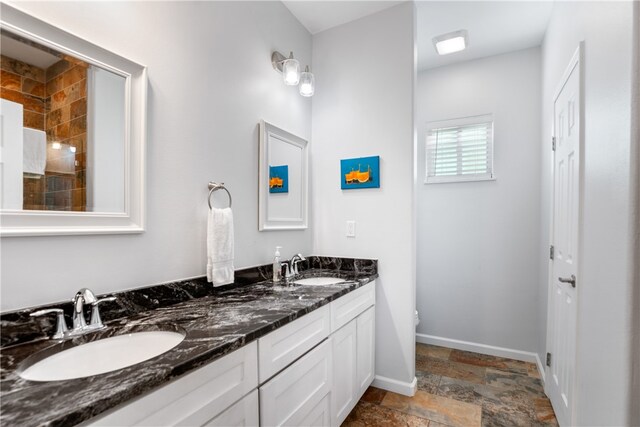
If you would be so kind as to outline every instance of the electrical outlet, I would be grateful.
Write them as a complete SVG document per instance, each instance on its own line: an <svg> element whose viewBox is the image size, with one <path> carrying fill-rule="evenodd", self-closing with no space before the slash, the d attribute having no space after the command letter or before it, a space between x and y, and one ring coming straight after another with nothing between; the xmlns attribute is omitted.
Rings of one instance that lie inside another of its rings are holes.
<svg viewBox="0 0 640 427"><path fill-rule="evenodd" d="M346 236L349 237L356 237L356 222L352 220L346 222Z"/></svg>

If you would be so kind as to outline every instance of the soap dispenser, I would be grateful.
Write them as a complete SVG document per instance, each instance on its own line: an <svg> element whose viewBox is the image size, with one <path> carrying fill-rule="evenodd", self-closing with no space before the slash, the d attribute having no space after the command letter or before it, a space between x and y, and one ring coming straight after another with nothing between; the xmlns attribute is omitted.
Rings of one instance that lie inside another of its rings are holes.
<svg viewBox="0 0 640 427"><path fill-rule="evenodd" d="M282 247L280 246L276 246L276 249L273 262L273 281L276 282L280 282L282 278L282 269L280 249L282 249Z"/></svg>

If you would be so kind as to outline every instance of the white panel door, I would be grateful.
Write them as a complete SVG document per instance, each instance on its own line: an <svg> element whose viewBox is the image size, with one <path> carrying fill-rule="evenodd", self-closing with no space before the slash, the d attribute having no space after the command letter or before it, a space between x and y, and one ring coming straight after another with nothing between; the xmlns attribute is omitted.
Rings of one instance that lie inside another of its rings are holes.
<svg viewBox="0 0 640 427"><path fill-rule="evenodd" d="M555 142L554 165L554 185L552 243L554 247L554 258L552 262L550 292L548 350L551 354L550 366L547 370L546 390L552 403L560 425L572 425L572 415L576 358L576 321L577 275L580 210L580 158L581 124L580 67L578 50L563 79L563 83L554 101L554 126Z"/></svg>
<svg viewBox="0 0 640 427"><path fill-rule="evenodd" d="M359 395L359 386L356 373L357 365L357 319L354 319L337 331L332 335L334 364L333 371L334 384L332 393L333 419L332 425L336 426L340 426L357 402Z"/></svg>
<svg viewBox="0 0 640 427"><path fill-rule="evenodd" d="M363 395L366 390L373 381L375 374L375 306L368 309L357 318L357 365L358 399Z"/></svg>

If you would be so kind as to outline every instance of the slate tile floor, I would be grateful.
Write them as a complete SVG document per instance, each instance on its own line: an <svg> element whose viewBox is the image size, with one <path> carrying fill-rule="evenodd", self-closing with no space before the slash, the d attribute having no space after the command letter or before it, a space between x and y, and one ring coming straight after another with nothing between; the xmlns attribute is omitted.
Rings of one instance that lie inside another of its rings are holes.
<svg viewBox="0 0 640 427"><path fill-rule="evenodd" d="M344 422L342 427L387 426L420 426L437 427L480 426L485 427L558 426L552 407L544 392L536 366L531 363L423 344L416 344L416 371L418 390L415 396L409 397L370 387Z"/></svg>

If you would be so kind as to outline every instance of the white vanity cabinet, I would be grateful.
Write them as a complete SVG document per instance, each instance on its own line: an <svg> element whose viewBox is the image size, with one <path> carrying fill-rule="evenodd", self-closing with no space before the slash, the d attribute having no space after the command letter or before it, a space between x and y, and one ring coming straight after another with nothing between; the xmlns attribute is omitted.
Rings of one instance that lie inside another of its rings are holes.
<svg viewBox="0 0 640 427"><path fill-rule="evenodd" d="M336 361L333 372L334 384L334 388L332 393L333 421L332 425L339 425L346 417L357 402L359 388L357 384L357 329L356 321L353 320L332 335L333 352Z"/></svg>
<svg viewBox="0 0 640 427"><path fill-rule="evenodd" d="M334 357L336 361L333 372L334 378L332 397L333 412L332 425L339 427L357 403L374 379L375 359L375 344L374 337L375 307L371 306L364 312L337 331L332 336Z"/></svg>
<svg viewBox="0 0 640 427"><path fill-rule="evenodd" d="M229 426L234 425L226 422L226 417L220 425L217 418L233 408L234 404L258 387L257 343L253 342L183 377L171 382L152 392L142 396L124 405L88 421L85 425L98 426L169 426L179 425L188 426L221 425ZM249 399L235 411L241 410L243 414L228 414L228 419L249 420L256 420L258 409L257 394L254 400ZM239 425L253 425L240 423Z"/></svg>
<svg viewBox="0 0 640 427"><path fill-rule="evenodd" d="M331 416L330 394L332 390L333 368L331 340L329 339L324 341L315 348L266 383L260 387L260 424L264 426L306 426L329 425Z"/></svg>
<svg viewBox="0 0 640 427"><path fill-rule="evenodd" d="M256 389L239 401L227 409L222 413L204 425L206 427L230 427L259 426L259 401L258 390Z"/></svg>
<svg viewBox="0 0 640 427"><path fill-rule="evenodd" d="M237 350L217 360L130 402L107 412L82 424L96 426L237 426L339 426L356 404L374 378L375 292L374 281L321 307Z"/></svg>
<svg viewBox="0 0 640 427"><path fill-rule="evenodd" d="M351 411L355 406L374 379L375 371L375 341L374 337L375 307L371 306L332 335L335 362L333 373L334 377L332 397L332 426L340 426Z"/></svg>
<svg viewBox="0 0 640 427"><path fill-rule="evenodd" d="M330 305L326 305L258 339L259 359L259 373L260 385L299 358L329 336L331 329Z"/></svg>
<svg viewBox="0 0 640 427"><path fill-rule="evenodd" d="M261 380L277 370L278 361L290 357L285 349L291 348L292 352L299 354L301 345L306 347L320 339L325 340L290 366L278 373L260 387L260 424L264 426L339 426L355 406L373 380L375 365L374 329L375 319L375 281L335 300L327 307L323 307L260 339L258 343ZM289 343L277 346L282 350L273 352L274 343Z"/></svg>
<svg viewBox="0 0 640 427"><path fill-rule="evenodd" d="M356 318L357 339L356 358L356 375L359 393L358 401L374 380L375 374L375 306L372 306Z"/></svg>

